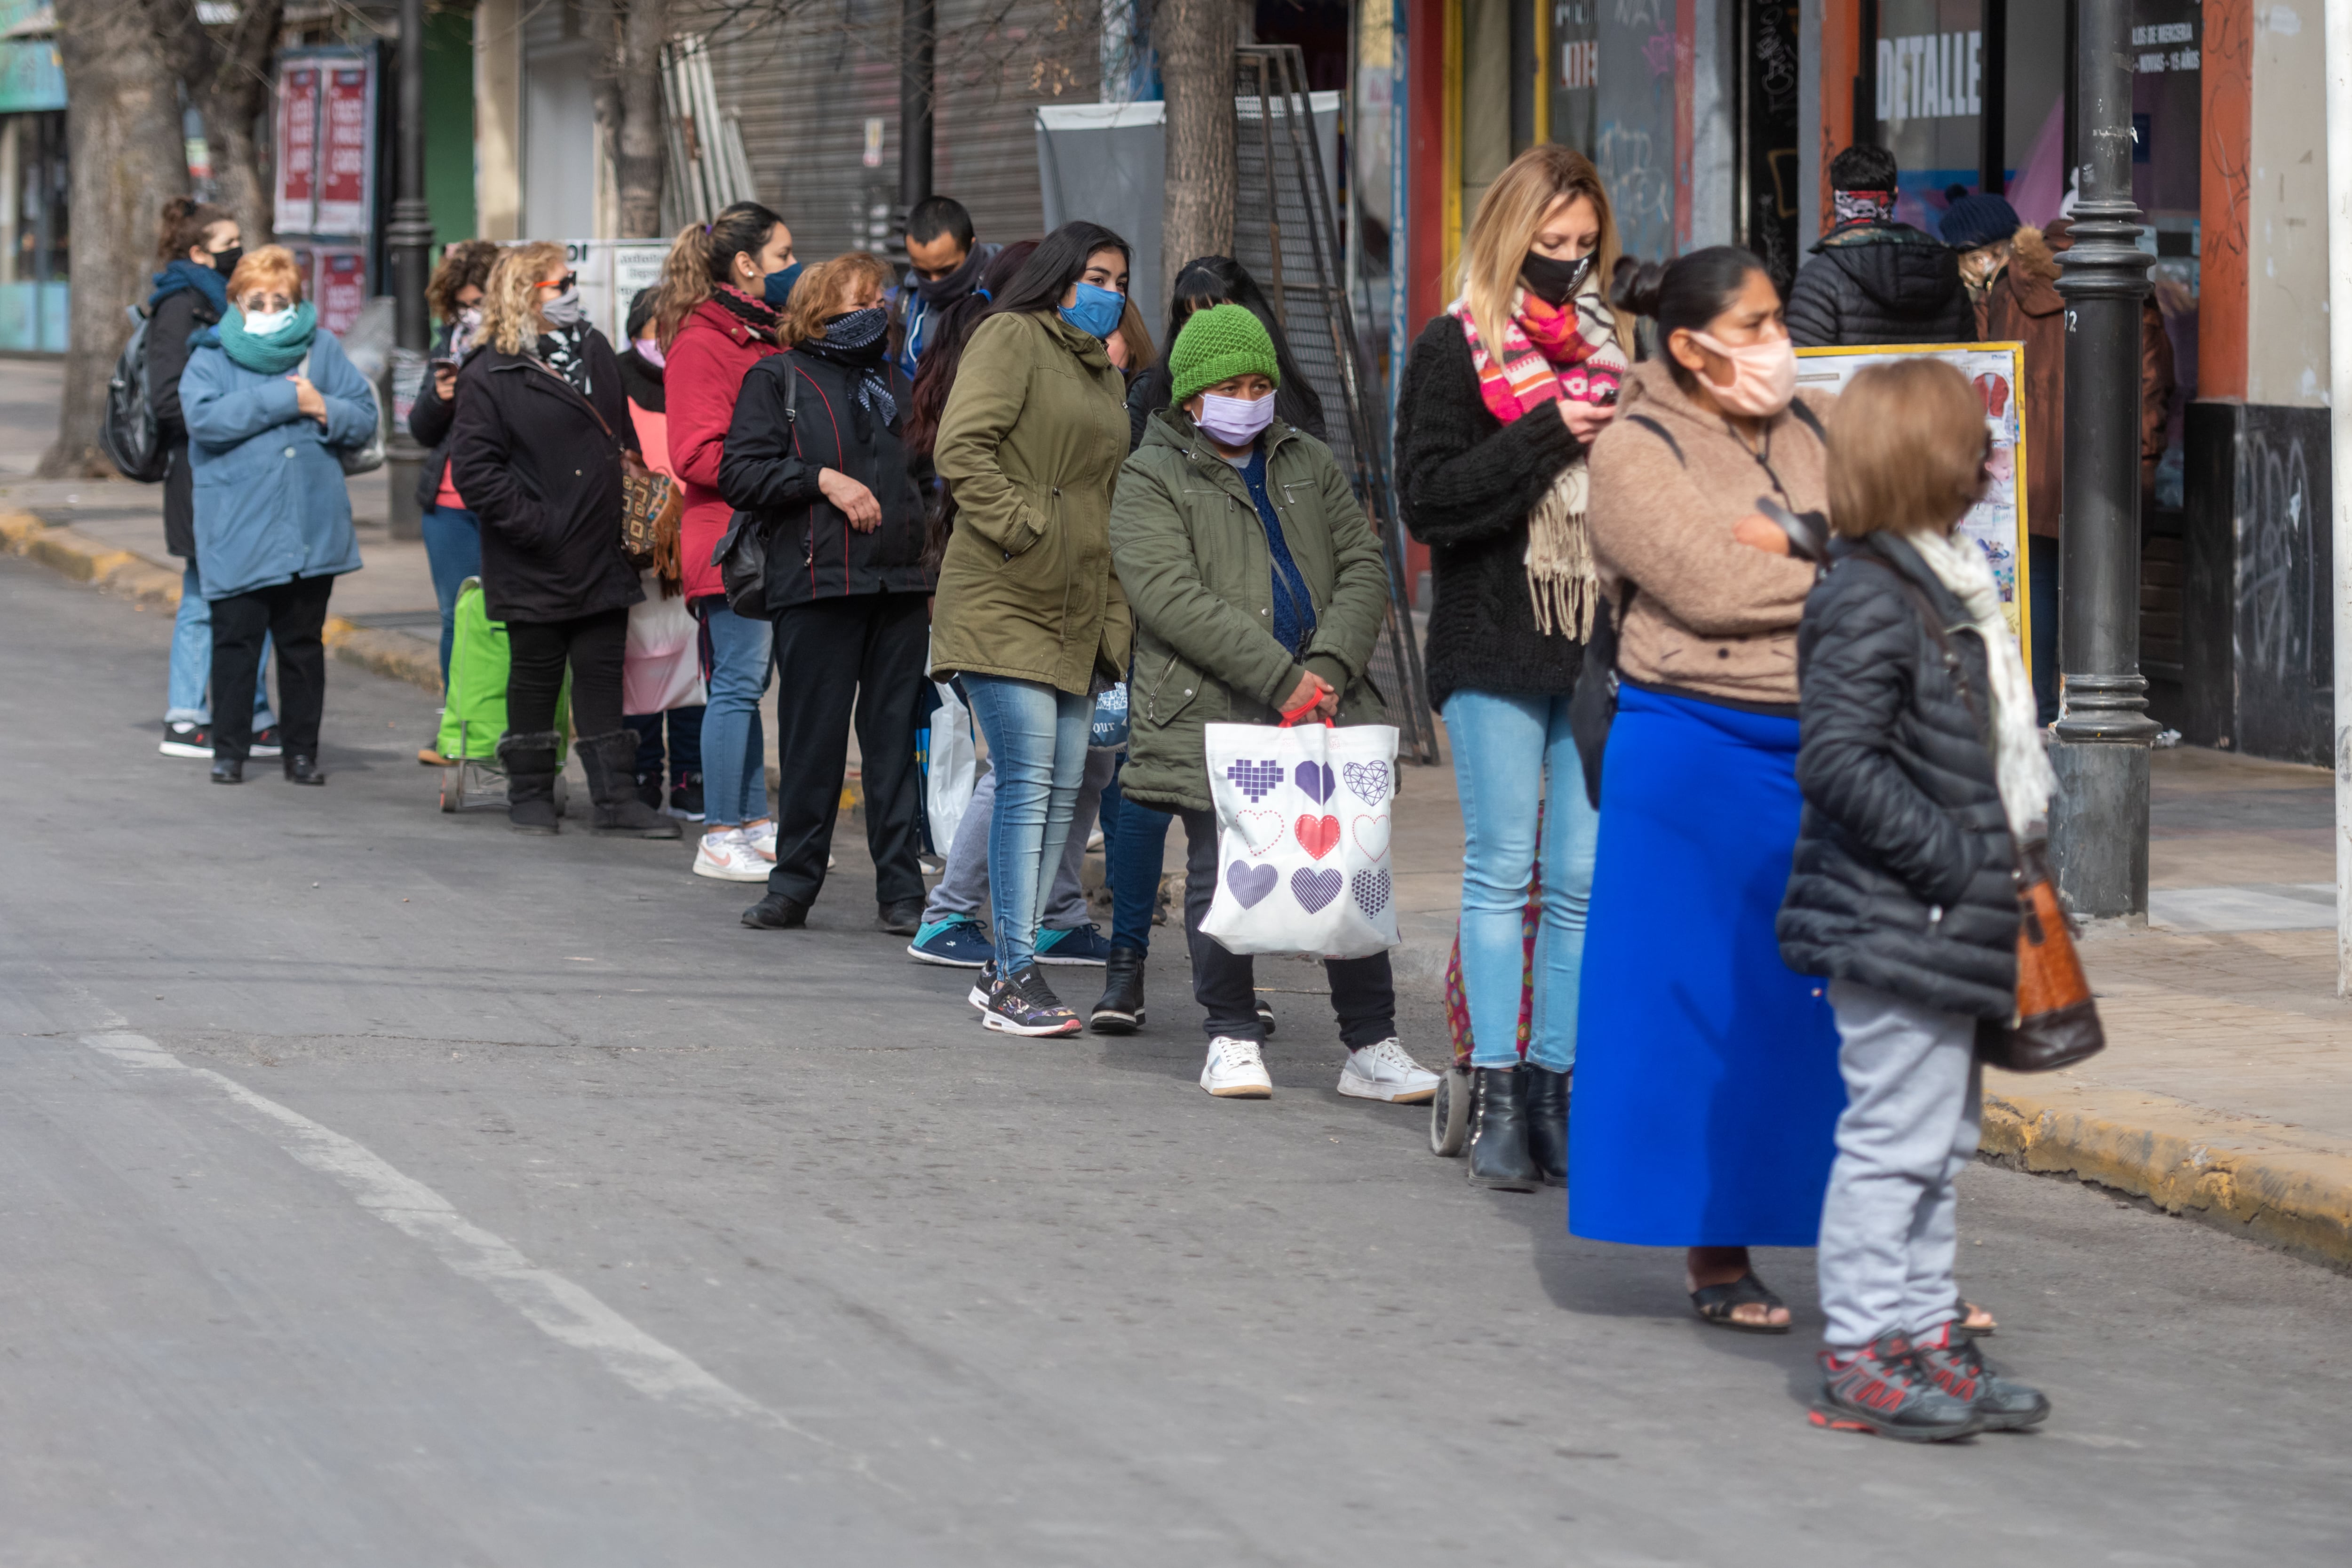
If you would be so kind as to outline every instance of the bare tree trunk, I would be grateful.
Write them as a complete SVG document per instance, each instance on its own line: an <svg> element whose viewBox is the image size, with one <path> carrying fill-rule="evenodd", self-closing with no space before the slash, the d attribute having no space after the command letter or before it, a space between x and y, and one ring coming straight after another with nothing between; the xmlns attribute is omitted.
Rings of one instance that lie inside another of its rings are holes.
<svg viewBox="0 0 2352 1568"><path fill-rule="evenodd" d="M136 0L55 0L57 46L68 89L71 222L69 332L58 439L40 462L42 476L110 475L112 468L97 449L97 437L112 364L131 331L127 310L144 298L159 212L164 200L189 190L175 85L145 12Z"/></svg>
<svg viewBox="0 0 2352 1568"><path fill-rule="evenodd" d="M1159 0L1152 12L1152 41L1159 51L1167 107L1162 277L1171 287L1184 263L1203 255L1231 255L1237 179L1234 63L1239 16L1234 0Z"/></svg>
<svg viewBox="0 0 2352 1568"><path fill-rule="evenodd" d="M669 0L607 0L592 14L592 22L608 52L597 69L594 84L595 109L604 151L614 174L616 235L624 238L659 237L662 233L660 205L667 157L662 112L661 49L669 30Z"/></svg>
<svg viewBox="0 0 2352 1568"><path fill-rule="evenodd" d="M270 65L284 11L284 0L247 0L225 31L212 32L199 20L194 0L142 0L167 65L179 79L204 118L222 204L238 217L248 250L269 242L274 235L274 199L261 166L261 145L255 130L271 98Z"/></svg>

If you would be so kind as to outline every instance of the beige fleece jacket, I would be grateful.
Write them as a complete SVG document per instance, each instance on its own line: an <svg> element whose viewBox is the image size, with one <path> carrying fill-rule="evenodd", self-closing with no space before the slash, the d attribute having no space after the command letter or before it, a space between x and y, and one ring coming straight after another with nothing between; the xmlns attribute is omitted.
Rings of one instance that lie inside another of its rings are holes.
<svg viewBox="0 0 2352 1568"><path fill-rule="evenodd" d="M1624 386L1618 415L1593 445L1590 460L1591 531L1603 580L1621 605L1627 582L1640 589L1620 633L1620 672L1642 684L1675 688L1701 697L1741 702L1794 705L1799 699L1795 634L1815 572L1810 563L1765 552L1734 540L1733 526L1764 495L1775 495L1793 511L1826 510L1824 446L1797 415L1785 411L1769 423L1763 463L1718 415L1700 411L1676 385L1664 362L1653 360L1635 366ZM1833 396L1801 391L1799 395L1823 421ZM1670 444L1642 418L1672 435Z"/></svg>

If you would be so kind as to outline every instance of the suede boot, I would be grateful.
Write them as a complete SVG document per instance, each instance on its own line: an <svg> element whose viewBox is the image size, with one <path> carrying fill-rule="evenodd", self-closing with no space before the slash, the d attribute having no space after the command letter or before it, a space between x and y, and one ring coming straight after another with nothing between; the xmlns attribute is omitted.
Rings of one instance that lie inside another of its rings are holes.
<svg viewBox="0 0 2352 1568"><path fill-rule="evenodd" d="M1528 1079L1525 1091L1528 1154L1544 1184L1555 1186L1566 1186L1569 1145L1568 1117L1570 1073L1551 1071L1528 1060L1517 1070Z"/></svg>
<svg viewBox="0 0 2352 1568"><path fill-rule="evenodd" d="M639 741L635 731L625 729L607 734L579 739L575 742L588 782L593 810L591 829L596 833L656 839L676 839L681 836L679 822L645 805L637 796L635 766Z"/></svg>
<svg viewBox="0 0 2352 1568"><path fill-rule="evenodd" d="M498 744L499 761L507 777L510 827L519 832L553 836L560 830L553 796L555 778L559 770L560 732L509 732L503 735Z"/></svg>
<svg viewBox="0 0 2352 1568"><path fill-rule="evenodd" d="M1527 1073L1524 1067L1514 1068L1473 1068L1472 1131L1467 1151L1466 1173L1470 1183L1499 1190L1531 1191L1540 1184L1540 1176L1529 1154L1526 1111Z"/></svg>

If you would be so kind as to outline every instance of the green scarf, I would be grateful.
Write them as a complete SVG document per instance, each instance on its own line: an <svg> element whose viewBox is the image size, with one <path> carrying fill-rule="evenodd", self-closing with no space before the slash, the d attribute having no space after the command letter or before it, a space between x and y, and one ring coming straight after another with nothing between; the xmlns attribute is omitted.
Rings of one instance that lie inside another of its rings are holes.
<svg viewBox="0 0 2352 1568"><path fill-rule="evenodd" d="M299 305L289 326L267 338L246 332L242 311L232 305L216 328L223 351L235 364L260 374L279 375L294 369L310 351L318 326L314 307L307 300Z"/></svg>

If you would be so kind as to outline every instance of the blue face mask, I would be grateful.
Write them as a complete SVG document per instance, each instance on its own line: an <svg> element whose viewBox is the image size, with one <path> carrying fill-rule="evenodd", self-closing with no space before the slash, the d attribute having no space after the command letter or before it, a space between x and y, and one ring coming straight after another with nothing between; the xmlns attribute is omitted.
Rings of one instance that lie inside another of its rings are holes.
<svg viewBox="0 0 2352 1568"><path fill-rule="evenodd" d="M795 260L779 271L766 275L763 284L763 300L772 308L781 310L787 306L792 289L802 271L802 264Z"/></svg>
<svg viewBox="0 0 2352 1568"><path fill-rule="evenodd" d="M1108 339L1118 327L1125 307L1125 296L1119 292L1079 281L1075 284L1075 303L1059 308L1060 317L1072 326L1098 339Z"/></svg>

